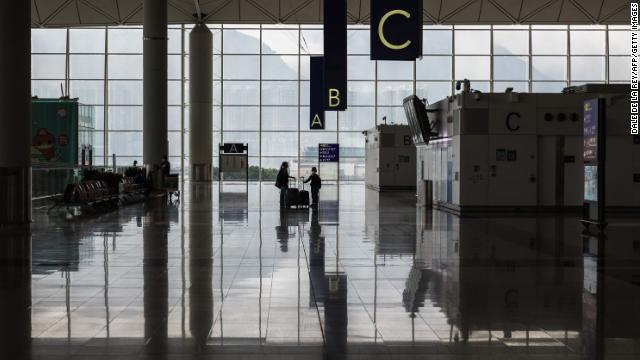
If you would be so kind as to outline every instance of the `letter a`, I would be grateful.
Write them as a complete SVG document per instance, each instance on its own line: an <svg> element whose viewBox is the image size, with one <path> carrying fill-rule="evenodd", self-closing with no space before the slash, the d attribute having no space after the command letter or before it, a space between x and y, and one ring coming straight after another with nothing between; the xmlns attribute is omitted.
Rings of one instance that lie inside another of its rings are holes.
<svg viewBox="0 0 640 360"><path fill-rule="evenodd" d="M322 128L323 126L322 122L318 114L315 114L314 118L313 119L311 124L312 128L316 128L317 127Z"/></svg>

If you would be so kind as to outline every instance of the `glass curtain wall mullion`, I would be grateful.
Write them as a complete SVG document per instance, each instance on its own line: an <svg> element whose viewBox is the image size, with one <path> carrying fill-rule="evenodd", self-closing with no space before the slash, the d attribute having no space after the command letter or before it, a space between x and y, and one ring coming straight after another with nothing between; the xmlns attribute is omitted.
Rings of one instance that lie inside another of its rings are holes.
<svg viewBox="0 0 640 360"><path fill-rule="evenodd" d="M180 28L180 41L181 45L180 64L181 68L180 89L180 140L181 154L180 158L181 164L181 170L180 174L182 187L184 187L185 171L184 172L185 158L185 48L184 43L185 31L185 27L183 23ZM213 121L213 119L209 119L209 121ZM213 86L213 83L210 84Z"/></svg>
<svg viewBox="0 0 640 360"><path fill-rule="evenodd" d="M108 39L109 41L108 32L108 26L105 26L105 34L104 57L104 62L103 85L103 101L104 103L103 110L103 164L107 167L108 155L108 149L109 113L109 96L108 92L109 88L108 80Z"/></svg>
<svg viewBox="0 0 640 360"><path fill-rule="evenodd" d="M529 93L533 93L533 59L532 55L533 51L532 52L533 47L532 42L532 29L531 25L528 25L528 57L529 61L528 76L528 89Z"/></svg>
<svg viewBox="0 0 640 360"><path fill-rule="evenodd" d="M261 184L262 180L262 150L263 146L262 141L262 123L263 119L262 104L262 90L263 76L262 72L263 68L263 53L262 49L263 45L263 27L261 23L259 34L259 84L258 95L259 99L258 114L259 117L258 122L259 129L258 130L258 134L259 148L260 150L258 158L259 167L258 176L258 183ZM246 180L249 181L249 179Z"/></svg>
<svg viewBox="0 0 640 360"><path fill-rule="evenodd" d="M570 86L571 84L571 32L570 27L567 27L566 31L565 29L566 35L566 40L567 38L566 45L566 86Z"/></svg>
<svg viewBox="0 0 640 360"><path fill-rule="evenodd" d="M378 122L378 83L377 79L378 69L378 60L374 60L374 123L377 128Z"/></svg>
<svg viewBox="0 0 640 360"><path fill-rule="evenodd" d="M457 75L455 72L456 61L455 50L455 45L456 33L455 31L456 27L454 24L451 28L451 94L455 94L455 84Z"/></svg>
<svg viewBox="0 0 640 360"><path fill-rule="evenodd" d="M610 82L610 71L609 67L610 63L609 54L609 25L606 25L605 28L605 79L605 83L609 84Z"/></svg>
<svg viewBox="0 0 640 360"><path fill-rule="evenodd" d="M297 154L297 173L299 177L301 174L300 169L301 155L300 151L301 143L301 130L300 125L301 119L300 115L301 103L301 59L301 28L298 24L298 38L297 51L298 57L297 66L298 88L297 111L297 123L298 131Z"/></svg>
<svg viewBox="0 0 640 360"><path fill-rule="evenodd" d="M489 60L490 58L489 67L489 91L492 92L494 91L494 27L492 24L490 27L489 35L490 33L490 37Z"/></svg>
<svg viewBox="0 0 640 360"><path fill-rule="evenodd" d="M215 153L219 154L219 146L224 143L224 84L225 77L224 76L224 58L225 54L224 49L224 36L226 28L223 24L220 29L220 37L221 41L220 48L220 85L221 89L220 94L220 143L216 146L214 146ZM220 163L218 163L218 179L221 183L222 179L222 173L220 170ZM218 161L220 159L218 154Z"/></svg>
<svg viewBox="0 0 640 360"><path fill-rule="evenodd" d="M69 94L70 74L70 39L69 28L66 28L66 33L65 56L65 87L64 92L62 95L64 96Z"/></svg>

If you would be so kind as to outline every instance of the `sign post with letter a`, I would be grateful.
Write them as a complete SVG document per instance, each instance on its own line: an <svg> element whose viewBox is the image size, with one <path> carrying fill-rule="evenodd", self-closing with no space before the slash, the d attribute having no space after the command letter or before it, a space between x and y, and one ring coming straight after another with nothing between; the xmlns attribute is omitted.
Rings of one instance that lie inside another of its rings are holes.
<svg viewBox="0 0 640 360"><path fill-rule="evenodd" d="M324 102L323 89L324 79L323 72L324 62L322 56L311 56L310 61L310 126L310 130L325 130Z"/></svg>
<svg viewBox="0 0 640 360"><path fill-rule="evenodd" d="M371 0L370 6L371 10L371 24L370 28L371 56L371 60L401 60L410 61L422 57L422 16L423 2L420 0Z"/></svg>
<svg viewBox="0 0 640 360"><path fill-rule="evenodd" d="M324 102L325 110L336 111L341 111L346 110L347 106L347 7L346 0L324 0L324 7Z"/></svg>

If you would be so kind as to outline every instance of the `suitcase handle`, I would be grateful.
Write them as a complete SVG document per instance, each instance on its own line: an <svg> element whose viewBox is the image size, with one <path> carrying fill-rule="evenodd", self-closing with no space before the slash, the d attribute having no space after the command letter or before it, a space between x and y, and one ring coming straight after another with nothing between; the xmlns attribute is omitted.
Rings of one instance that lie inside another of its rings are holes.
<svg viewBox="0 0 640 360"><path fill-rule="evenodd" d="M304 176L301 176L299 177L302 190L304 190L305 189Z"/></svg>

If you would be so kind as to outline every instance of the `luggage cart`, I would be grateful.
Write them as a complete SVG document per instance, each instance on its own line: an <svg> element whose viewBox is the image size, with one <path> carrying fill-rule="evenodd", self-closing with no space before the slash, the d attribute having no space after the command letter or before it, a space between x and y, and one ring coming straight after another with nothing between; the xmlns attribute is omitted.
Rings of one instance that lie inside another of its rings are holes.
<svg viewBox="0 0 640 360"><path fill-rule="evenodd" d="M164 187L165 191L169 198L169 201L172 201L173 196L175 195L178 201L180 199L179 180L179 176L176 174L170 174L170 175L164 177Z"/></svg>

